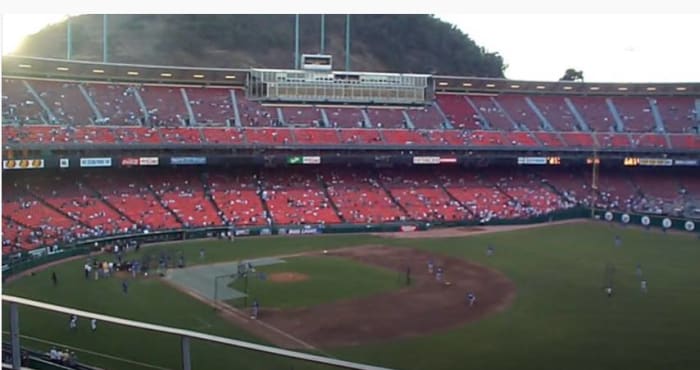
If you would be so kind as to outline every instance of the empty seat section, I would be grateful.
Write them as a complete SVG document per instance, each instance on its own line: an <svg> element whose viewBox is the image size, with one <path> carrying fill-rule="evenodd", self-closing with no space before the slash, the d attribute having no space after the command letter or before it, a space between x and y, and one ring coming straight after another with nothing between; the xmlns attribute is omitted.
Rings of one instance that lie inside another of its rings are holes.
<svg viewBox="0 0 700 370"><path fill-rule="evenodd" d="M520 126L525 125L530 131L536 131L541 130L543 126L536 114L528 104L523 95L499 95L496 99L504 110L505 109L513 120Z"/></svg>
<svg viewBox="0 0 700 370"><path fill-rule="evenodd" d="M130 176L94 176L87 180L90 187L99 191L104 200L132 219L138 222L141 226L152 230L181 228L182 226L176 219L157 199L149 188L149 183L154 183L158 181L158 177L154 172L144 173L142 177L145 181L140 180L136 174L132 172Z"/></svg>
<svg viewBox="0 0 700 370"><path fill-rule="evenodd" d="M391 108L368 108L367 113L374 128L406 128L405 122L405 118L403 115L403 109Z"/></svg>
<svg viewBox="0 0 700 370"><path fill-rule="evenodd" d="M338 133L335 129L329 128L327 129L299 128L294 130L295 139L297 144L305 144L328 145L339 144L341 141Z"/></svg>
<svg viewBox="0 0 700 370"><path fill-rule="evenodd" d="M591 134L586 132L561 132L560 134L567 146L571 147L588 148L592 148L595 144L594 140Z"/></svg>
<svg viewBox="0 0 700 370"><path fill-rule="evenodd" d="M239 144L245 142L244 134L243 130L238 128L202 128L201 132L205 138L206 142L213 144Z"/></svg>
<svg viewBox="0 0 700 370"><path fill-rule="evenodd" d="M501 130L510 131L514 129L513 125L506 115L505 112L495 105L489 96L477 96L473 95L468 97L475 105L478 109L481 115L485 117L491 125L491 128Z"/></svg>
<svg viewBox="0 0 700 370"><path fill-rule="evenodd" d="M454 128L474 130L482 129L481 123L479 121L478 115L467 101L464 95L440 94L436 95L438 104Z"/></svg>
<svg viewBox="0 0 700 370"><path fill-rule="evenodd" d="M341 141L344 144L366 144L381 145L385 144L383 140L379 130L371 129L353 129L345 128L343 129L338 129Z"/></svg>
<svg viewBox="0 0 700 370"><path fill-rule="evenodd" d="M80 91L77 83L72 82L41 80L30 80L29 83L35 91L49 108L59 122L63 124L80 125L89 125L96 118L87 101Z"/></svg>
<svg viewBox="0 0 700 370"><path fill-rule="evenodd" d="M612 100L624 124L625 131L630 132L650 132L654 131L656 124L654 120L648 100L643 97L614 97Z"/></svg>
<svg viewBox="0 0 700 370"><path fill-rule="evenodd" d="M170 172L159 177L158 180L153 182L153 188L155 192L162 200L174 213L178 215L183 222L185 227L203 227L217 225L222 223L212 203L205 195L204 188L199 178L199 174L190 172Z"/></svg>
<svg viewBox="0 0 700 370"><path fill-rule="evenodd" d="M218 171L210 174L208 182L212 198L222 212L222 218L227 222L233 225L240 226L254 226L267 225L267 221L264 212L262 202L257 192L257 187L253 178L249 173L228 173L228 171Z"/></svg>
<svg viewBox="0 0 700 370"><path fill-rule="evenodd" d="M94 83L85 83L84 85L89 95L104 118L104 123L110 125L140 125L144 117L144 113L137 101L136 94L138 87L130 85L118 84Z"/></svg>
<svg viewBox="0 0 700 370"><path fill-rule="evenodd" d="M667 148L667 143L665 137L660 134L646 133L644 134L629 134L632 146L636 147L649 148L654 148L658 149Z"/></svg>
<svg viewBox="0 0 700 370"><path fill-rule="evenodd" d="M277 119L277 114L275 110L265 106L255 101L251 101L245 96L245 92L241 89L235 89L235 94L238 105L239 114L241 121L241 125L249 127L271 126L281 124Z"/></svg>
<svg viewBox="0 0 700 370"><path fill-rule="evenodd" d="M627 134L603 133L595 133L600 148L624 148L631 147L631 143Z"/></svg>
<svg viewBox="0 0 700 370"><path fill-rule="evenodd" d="M564 97L556 96L531 96L530 98L550 124L551 124L554 130L561 131L575 131L578 125L574 115L566 104Z"/></svg>
<svg viewBox="0 0 700 370"><path fill-rule="evenodd" d="M440 113L434 105L430 105L425 107L417 108L405 109L412 122L417 129L438 129L443 128L442 123L443 119Z"/></svg>
<svg viewBox="0 0 700 370"><path fill-rule="evenodd" d="M669 134L669 139L670 137L671 144L674 149L700 149L700 135L694 134L681 135L679 134Z"/></svg>
<svg viewBox="0 0 700 370"><path fill-rule="evenodd" d="M340 107L324 107L327 116L331 127L354 128L362 128L365 119L360 108Z"/></svg>
<svg viewBox="0 0 700 370"><path fill-rule="evenodd" d="M177 126L182 125L185 120L190 118L182 95L180 87L172 86L164 86L144 85L139 88L139 93L148 111L149 118L148 119L151 124L161 126Z"/></svg>
<svg viewBox="0 0 700 370"><path fill-rule="evenodd" d="M380 175L380 180L390 191L394 197L407 211L410 218L415 220L430 221L454 221L468 219L468 213L460 202L452 200L449 196L439 185L436 178L431 173L411 174L394 170L384 170Z"/></svg>
<svg viewBox="0 0 700 370"><path fill-rule="evenodd" d="M244 130L244 134L248 143L253 144L285 145L293 143L291 129L262 128L248 128Z"/></svg>
<svg viewBox="0 0 700 370"><path fill-rule="evenodd" d="M319 108L310 106L285 106L280 108L284 118L284 123L291 125L321 126L322 116ZM269 107L270 109L274 109L274 107Z"/></svg>
<svg viewBox="0 0 700 370"><path fill-rule="evenodd" d="M3 78L2 83L2 119L3 123L12 123L35 124L44 123L47 116L40 104L28 91L21 79L9 78Z"/></svg>
<svg viewBox="0 0 700 370"><path fill-rule="evenodd" d="M543 146L550 147L561 147L567 145L561 141L557 135L558 134L547 132L543 132L534 132L535 136L539 139Z"/></svg>
<svg viewBox="0 0 700 370"><path fill-rule="evenodd" d="M592 96L588 97L572 96L570 99L580 114L591 130L599 132L608 132L615 126L615 122L611 112L607 105L605 97Z"/></svg>
<svg viewBox="0 0 700 370"><path fill-rule="evenodd" d="M389 129L385 129L381 131L384 138L386 144L401 145L410 145L414 144L421 145L429 144L428 140L423 132L411 130Z"/></svg>
<svg viewBox="0 0 700 370"><path fill-rule="evenodd" d="M128 128L124 127L115 127L113 130L115 136L119 142L127 144L160 144L162 140L158 129L154 128L138 127L132 127Z"/></svg>
<svg viewBox="0 0 700 370"><path fill-rule="evenodd" d="M350 172L333 172L324 176L324 180L328 187L328 192L334 203L342 214L347 222L368 224L398 221L405 217L401 210L396 206L369 171L357 170Z"/></svg>
<svg viewBox="0 0 700 370"><path fill-rule="evenodd" d="M530 133L524 132L504 132L503 134L506 138L506 142L513 146L527 146L534 147L539 146L536 140L532 137Z"/></svg>
<svg viewBox="0 0 700 370"><path fill-rule="evenodd" d="M235 114L231 98L230 89L226 88L186 88L187 97L196 121L198 125L213 126L226 126L229 119L232 123L235 119Z"/></svg>
<svg viewBox="0 0 700 370"><path fill-rule="evenodd" d="M198 144L203 142L201 129L197 128L171 127L164 127L159 129L159 132L165 143L180 144Z"/></svg>
<svg viewBox="0 0 700 370"><path fill-rule="evenodd" d="M691 127L699 124L695 119L700 113L695 111L696 103L696 98L692 97L659 97L655 99L660 116L661 115L666 131L674 133L688 132Z"/></svg>
<svg viewBox="0 0 700 370"><path fill-rule="evenodd" d="M287 170L276 170L274 171L265 171L262 175L265 190L263 196L267 201L273 220L278 224L284 225L297 224L322 224L339 223L340 220L325 195L321 185L314 174Z"/></svg>

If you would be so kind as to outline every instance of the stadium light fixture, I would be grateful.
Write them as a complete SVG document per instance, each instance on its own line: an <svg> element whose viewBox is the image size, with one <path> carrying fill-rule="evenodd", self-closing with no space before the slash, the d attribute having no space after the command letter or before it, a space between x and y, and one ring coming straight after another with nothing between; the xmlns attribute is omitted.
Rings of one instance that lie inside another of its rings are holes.
<svg viewBox="0 0 700 370"><path fill-rule="evenodd" d="M563 89L566 90L572 90L572 87L570 86L564 86Z"/></svg>
<svg viewBox="0 0 700 370"><path fill-rule="evenodd" d="M629 89L626 87L618 87L618 90L621 91L626 91Z"/></svg>
<svg viewBox="0 0 700 370"><path fill-rule="evenodd" d="M225 79L236 79L236 76L234 75L227 75L226 74Z"/></svg>
<svg viewBox="0 0 700 370"><path fill-rule="evenodd" d="M93 69L92 72L94 73L98 73L100 74L104 73L104 70L100 69Z"/></svg>
<svg viewBox="0 0 700 370"><path fill-rule="evenodd" d="M516 89L520 88L520 85L515 84L510 86L510 87L514 89Z"/></svg>
<svg viewBox="0 0 700 370"><path fill-rule="evenodd" d="M202 74L195 74L194 73L193 78L197 78L199 79L204 78L204 75Z"/></svg>
<svg viewBox="0 0 700 370"><path fill-rule="evenodd" d="M656 87L647 87L646 90L649 91L655 91L657 90Z"/></svg>
<svg viewBox="0 0 700 370"><path fill-rule="evenodd" d="M470 83L466 82L462 84L464 87L471 87L472 85L472 83Z"/></svg>
<svg viewBox="0 0 700 370"><path fill-rule="evenodd" d="M30 68L33 67L29 64L19 64L19 67L22 68Z"/></svg>
<svg viewBox="0 0 700 370"><path fill-rule="evenodd" d="M137 76L139 75L139 72L135 71L128 71L127 73L128 75Z"/></svg>
<svg viewBox="0 0 700 370"><path fill-rule="evenodd" d="M163 77L172 77L172 74L170 73L161 73L160 76Z"/></svg>
<svg viewBox="0 0 700 370"><path fill-rule="evenodd" d="M541 85L537 85L536 88L537 89L541 90L546 88L545 86Z"/></svg>
<svg viewBox="0 0 700 370"><path fill-rule="evenodd" d="M685 91L688 89L685 87L676 87L676 90L679 91Z"/></svg>
<svg viewBox="0 0 700 370"><path fill-rule="evenodd" d="M66 67L57 67L56 69L59 71L67 71L70 69Z"/></svg>
<svg viewBox="0 0 700 370"><path fill-rule="evenodd" d="M600 90L600 87L596 86L591 86L593 87L588 88L593 91L597 91Z"/></svg>
<svg viewBox="0 0 700 370"><path fill-rule="evenodd" d="M449 84L446 82L442 81L437 84L440 86L446 86Z"/></svg>
<svg viewBox="0 0 700 370"><path fill-rule="evenodd" d="M495 84L490 83L485 85L485 86L489 88L494 88L495 86Z"/></svg>

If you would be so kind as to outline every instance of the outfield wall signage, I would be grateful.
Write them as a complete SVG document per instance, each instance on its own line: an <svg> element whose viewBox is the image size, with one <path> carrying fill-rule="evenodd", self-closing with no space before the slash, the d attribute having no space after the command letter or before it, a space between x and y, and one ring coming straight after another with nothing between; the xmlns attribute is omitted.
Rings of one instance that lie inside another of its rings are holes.
<svg viewBox="0 0 700 370"><path fill-rule="evenodd" d="M698 166L698 160L674 160L674 165L677 166Z"/></svg>
<svg viewBox="0 0 700 370"><path fill-rule="evenodd" d="M290 164L320 164L321 162L321 157L319 156L293 156L287 158L287 163Z"/></svg>
<svg viewBox="0 0 700 370"><path fill-rule="evenodd" d="M127 158L122 158L121 163L122 166L138 166L140 162L139 163L139 158L133 157L129 157Z"/></svg>
<svg viewBox="0 0 700 370"><path fill-rule="evenodd" d="M139 160L139 165L142 166L155 166L159 165L159 158L157 157L140 157Z"/></svg>
<svg viewBox="0 0 700 370"><path fill-rule="evenodd" d="M204 165L208 162L207 161L206 157L171 157L170 160L170 164L173 165Z"/></svg>
<svg viewBox="0 0 700 370"><path fill-rule="evenodd" d="M302 157L302 163L305 164L320 164L321 162L321 157L319 156L306 156Z"/></svg>
<svg viewBox="0 0 700 370"><path fill-rule="evenodd" d="M62 168L69 168L70 164L70 162L69 158L60 158L59 163L59 167Z"/></svg>
<svg viewBox="0 0 700 370"><path fill-rule="evenodd" d="M33 169L37 169L44 168L45 163L43 159L22 159L20 160L3 160L3 169L12 170Z"/></svg>
<svg viewBox="0 0 700 370"><path fill-rule="evenodd" d="M439 164L441 158L436 156L415 156L417 157L413 157L413 163L416 164Z"/></svg>
<svg viewBox="0 0 700 370"><path fill-rule="evenodd" d="M80 167L92 168L95 167L112 167L112 159L108 157L93 157L91 158L80 158Z"/></svg>
<svg viewBox="0 0 700 370"><path fill-rule="evenodd" d="M545 165L548 163L546 157L518 157L517 159L517 163L519 164L530 165Z"/></svg>

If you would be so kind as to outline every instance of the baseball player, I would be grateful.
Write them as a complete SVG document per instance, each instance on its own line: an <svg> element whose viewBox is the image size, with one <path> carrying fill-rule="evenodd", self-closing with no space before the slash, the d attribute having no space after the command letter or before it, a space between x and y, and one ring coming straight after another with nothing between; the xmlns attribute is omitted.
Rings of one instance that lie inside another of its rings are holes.
<svg viewBox="0 0 700 370"><path fill-rule="evenodd" d="M429 273L432 274L434 273L434 264L432 259L430 259L427 264L428 270Z"/></svg>
<svg viewBox="0 0 700 370"><path fill-rule="evenodd" d="M648 291L647 286L647 282L645 279L641 281L641 291L646 294Z"/></svg>
<svg viewBox="0 0 700 370"><path fill-rule="evenodd" d="M619 248L622 244L621 236L617 235L615 237L615 247Z"/></svg>
<svg viewBox="0 0 700 370"><path fill-rule="evenodd" d="M613 291L612 287L611 286L607 286L609 287L606 287L605 291L609 299L610 298L611 298Z"/></svg>
<svg viewBox="0 0 700 370"><path fill-rule="evenodd" d="M487 252L486 253L488 257L491 257L494 253L495 251L493 246L489 244L487 248Z"/></svg>
<svg viewBox="0 0 700 370"><path fill-rule="evenodd" d="M77 329L77 317L76 315L72 315L70 316L69 327L72 331L73 330Z"/></svg>
<svg viewBox="0 0 700 370"><path fill-rule="evenodd" d="M94 318L92 319L91 320L91 328L92 332L95 332L96 330L96 324L97 320Z"/></svg>
<svg viewBox="0 0 700 370"><path fill-rule="evenodd" d="M467 302L469 303L469 306L473 306L476 301L476 297L474 293L470 292L466 295Z"/></svg>
<svg viewBox="0 0 700 370"><path fill-rule="evenodd" d="M437 267L436 273L435 275L436 279L438 282L442 282L444 273L442 267Z"/></svg>
<svg viewBox="0 0 700 370"><path fill-rule="evenodd" d="M254 300L252 307L252 312L251 319L256 319L258 318L259 310L259 304L257 300Z"/></svg>

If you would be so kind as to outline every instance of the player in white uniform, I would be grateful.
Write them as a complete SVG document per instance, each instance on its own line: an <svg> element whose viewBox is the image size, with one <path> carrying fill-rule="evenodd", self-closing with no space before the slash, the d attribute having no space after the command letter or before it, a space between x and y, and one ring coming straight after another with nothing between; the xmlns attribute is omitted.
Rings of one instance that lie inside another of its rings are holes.
<svg viewBox="0 0 700 370"><path fill-rule="evenodd" d="M641 289L642 293L647 293L648 289L647 286L647 282L646 280L642 280L641 283Z"/></svg>

